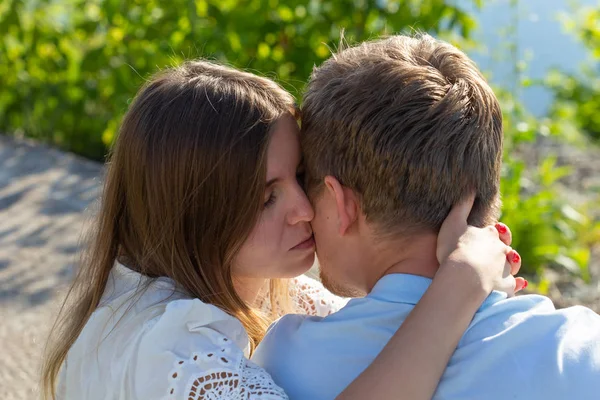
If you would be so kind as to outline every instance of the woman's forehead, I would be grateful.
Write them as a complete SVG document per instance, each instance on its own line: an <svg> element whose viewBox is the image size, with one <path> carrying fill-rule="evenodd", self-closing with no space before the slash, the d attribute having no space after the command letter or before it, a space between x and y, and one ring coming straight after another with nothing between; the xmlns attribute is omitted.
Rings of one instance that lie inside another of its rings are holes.
<svg viewBox="0 0 600 400"><path fill-rule="evenodd" d="M290 169L295 171L301 159L301 151L299 139L299 129L297 124L293 117L287 115L280 118L275 125L271 135L268 152L267 169L267 181L280 175L288 173Z"/></svg>

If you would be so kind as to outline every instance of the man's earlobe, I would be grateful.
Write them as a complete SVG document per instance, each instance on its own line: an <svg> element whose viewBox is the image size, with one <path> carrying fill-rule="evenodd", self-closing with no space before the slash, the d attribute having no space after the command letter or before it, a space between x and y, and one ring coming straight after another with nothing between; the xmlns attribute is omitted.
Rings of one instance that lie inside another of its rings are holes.
<svg viewBox="0 0 600 400"><path fill-rule="evenodd" d="M335 201L337 214L337 227L339 235L345 235L356 220L358 215L357 208L356 197L352 190L343 186L334 176L325 176L324 181L328 191L333 195Z"/></svg>

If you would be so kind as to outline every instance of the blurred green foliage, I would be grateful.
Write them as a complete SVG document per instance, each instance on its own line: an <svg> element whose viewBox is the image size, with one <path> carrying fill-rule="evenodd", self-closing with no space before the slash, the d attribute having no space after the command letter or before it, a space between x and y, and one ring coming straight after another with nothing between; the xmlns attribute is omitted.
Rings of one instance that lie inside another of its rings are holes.
<svg viewBox="0 0 600 400"><path fill-rule="evenodd" d="M590 279L589 268L591 247L600 243L600 222L597 217L600 210L598 193L589 192L587 201L575 203L560 180L574 172L572 166L558 164L557 157L552 154L544 155L538 160L530 159L536 152L532 150L543 138L573 146L586 142L580 138L586 133L592 136L594 131L600 133L600 129L594 128L600 107L600 81L591 74L582 78L556 71L551 72L541 84L552 90L555 96L547 117L535 118L517 100L520 90L535 83L521 76L527 64L517 58L516 20L514 20L515 30L508 29L508 47L508 55L514 67L513 87L495 89L501 103L504 117L505 140L501 188L503 203L501 220L511 227L514 238L513 245L521 254L523 261L523 272L536 275L542 281L537 290L544 291L543 273L546 267L560 268L586 280ZM572 33L583 41L597 60L600 56L599 8L582 10L577 19L586 23L573 23L574 19L568 19ZM518 10L518 0L510 0L514 10ZM600 153L600 147L594 150Z"/></svg>
<svg viewBox="0 0 600 400"><path fill-rule="evenodd" d="M591 246L600 242L600 223L590 216L592 209L598 210L598 205L593 199L583 204L573 204L560 180L573 172L573 166L558 165L556 155L543 155L537 162L526 157L532 157L532 148L541 137L552 136L554 140L562 140L561 123L547 118L538 119L529 114L522 105L513 101L514 96L498 88L496 92L501 102L504 113L505 140L501 186L503 206L501 220L511 228L513 235L513 247L519 251L523 261L522 272L542 278L545 267L562 268L575 276L579 276L588 281L590 277L588 268L591 254Z"/></svg>
<svg viewBox="0 0 600 400"><path fill-rule="evenodd" d="M600 142L600 5L596 8L587 8L579 9L574 16L564 18L566 27L589 49L590 61L583 66L581 73L567 73L556 70L549 74L544 84L555 92L556 100L551 111L553 119L565 121L566 128L575 134L580 131L590 137L596 142ZM569 126L569 122L575 125Z"/></svg>
<svg viewBox="0 0 600 400"><path fill-rule="evenodd" d="M338 44L342 27L350 40L363 40L386 31L395 32L409 28L433 32L452 31L467 37L476 22L463 11L443 0L382 1L378 0L340 0L330 1L308 0L132 0L128 1L114 0L4 0L0 5L0 32L4 33L0 49L0 131L11 132L22 130L29 136L49 141L61 147L98 160L103 159L129 101L145 78L156 71L186 59L200 56L213 58L278 79L291 92L298 96L313 66L327 58L330 53L328 47Z"/></svg>
<svg viewBox="0 0 600 400"><path fill-rule="evenodd" d="M386 33L423 30L462 46L469 43L475 20L453 2L441 0L329 0L173 0L168 2L153 0L5 0L0 3L0 112L0 132L21 133L101 161L113 139L128 103L144 80L157 71L186 59L203 56L277 79L300 100L303 86L314 65L322 62L338 44L342 28L349 42L361 41ZM591 72L588 80L560 74L546 82L557 92L557 101L552 109L552 119L532 117L516 100L516 93L501 87L497 90L505 115L505 154L502 174L503 210L502 220L510 226L514 235L514 245L523 257L523 272L540 275L546 266L561 266L578 275L587 277L591 243L600 242L600 226L588 216L586 205L570 205L559 184L561 178L570 173L569 167L556 166L556 159L549 156L532 169L521 150L542 136L552 134L559 140L565 136L566 126L577 133L581 130L600 137L600 90L598 78ZM576 33L589 45L596 58L600 57L600 35L597 23L599 10L594 10L586 25L577 25ZM482 0L473 0L479 8ZM521 60L514 60L516 70Z"/></svg>

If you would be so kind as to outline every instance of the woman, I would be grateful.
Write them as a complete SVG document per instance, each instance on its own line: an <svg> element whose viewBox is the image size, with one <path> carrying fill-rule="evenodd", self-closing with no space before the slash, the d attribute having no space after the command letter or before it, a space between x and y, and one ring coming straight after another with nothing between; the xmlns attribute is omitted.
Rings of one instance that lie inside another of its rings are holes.
<svg viewBox="0 0 600 400"><path fill-rule="evenodd" d="M287 399L266 372L247 360L271 321L287 312L304 312L319 315L330 313L344 303L306 277L288 280L306 272L314 262L314 242L310 239L313 211L302 189L302 169L293 98L271 80L207 62L198 60L158 74L141 89L125 116L109 162L95 235L54 331L55 340L44 363L45 393L52 393L60 371L58 397L70 399L122 399L147 398L200 399ZM385 389L396 388L394 399L405 388L418 388L405 393L423 393L423 398L430 398L451 354L476 309L494 287L511 292L515 287L514 277L503 278L506 256L513 251L488 229L465 228L469 205L454 211L439 237L440 271L427 295L375 362L340 397L358 399L380 371L397 368L400 376ZM446 337L439 342L431 358L416 361L411 355L423 337L443 328ZM489 248L490 258L482 266L469 259L469 250ZM273 161L272 138L276 136L285 142L285 156ZM428 315L442 312L445 317L432 322ZM371 392L377 398L389 398L388 392ZM511 265L513 274L519 269L519 263ZM266 183L267 175L279 178ZM502 239L510 242L509 232Z"/></svg>

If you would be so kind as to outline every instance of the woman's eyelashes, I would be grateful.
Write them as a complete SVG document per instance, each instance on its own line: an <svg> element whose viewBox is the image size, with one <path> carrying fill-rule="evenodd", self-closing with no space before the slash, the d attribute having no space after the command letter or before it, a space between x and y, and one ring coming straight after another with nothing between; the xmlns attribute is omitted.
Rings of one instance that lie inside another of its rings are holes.
<svg viewBox="0 0 600 400"><path fill-rule="evenodd" d="M304 189L305 181L305 173L303 168L299 168L296 173L296 178L297 182L302 189ZM270 207L271 206L275 203L277 197L274 190L269 195L269 196L263 205L265 209Z"/></svg>
<svg viewBox="0 0 600 400"><path fill-rule="evenodd" d="M271 206L275 203L276 197L274 193L275 192L271 192L267 200L268 201L265 201L264 205L263 205L265 209L270 207Z"/></svg>

